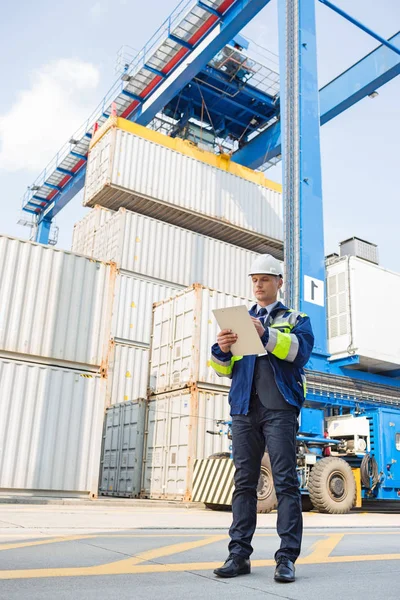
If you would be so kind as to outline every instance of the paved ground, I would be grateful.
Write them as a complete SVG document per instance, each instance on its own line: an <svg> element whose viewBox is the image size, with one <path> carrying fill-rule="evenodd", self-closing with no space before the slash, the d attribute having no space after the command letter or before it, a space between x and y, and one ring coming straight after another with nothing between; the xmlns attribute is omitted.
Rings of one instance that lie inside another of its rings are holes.
<svg viewBox="0 0 400 600"><path fill-rule="evenodd" d="M0 598L6 600L26 599L39 600L90 599L103 600L153 600L158 596L172 600L219 600L222 596L234 600L245 597L250 599L337 600L399 599L400 591L400 515L362 513L339 516L305 514L305 531L303 553L297 564L297 581L293 584L276 584L273 580L274 563L272 559L278 543L275 528L276 514L260 515L258 531L254 541L255 551L252 562L252 574L232 580L223 580L213 577L212 570L226 558L227 530L232 516L228 513L217 513L196 509L175 508L157 503L141 506L122 502L98 505L58 505L42 506L0 505Z"/></svg>

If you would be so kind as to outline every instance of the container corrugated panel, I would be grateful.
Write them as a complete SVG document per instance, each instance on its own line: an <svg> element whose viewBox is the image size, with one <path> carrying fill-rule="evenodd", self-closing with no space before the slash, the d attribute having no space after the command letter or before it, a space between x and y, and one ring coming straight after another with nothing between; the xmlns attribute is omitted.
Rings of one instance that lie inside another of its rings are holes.
<svg viewBox="0 0 400 600"><path fill-rule="evenodd" d="M250 293L250 284L248 275L251 265L259 254L176 226L121 209L95 234L94 256L102 260L115 262L119 268L161 280L175 283L186 286L196 283L233 294L244 295Z"/></svg>
<svg viewBox="0 0 400 600"><path fill-rule="evenodd" d="M149 367L149 349L145 347L114 343L112 346L109 365L107 388L107 406L133 400L147 396L148 377Z"/></svg>
<svg viewBox="0 0 400 600"><path fill-rule="evenodd" d="M121 272L117 275L116 284L116 290L113 309L112 328L111 337L121 342L150 344L151 334L153 303L175 296L184 286L176 286L156 280L146 280L131 274Z"/></svg>
<svg viewBox="0 0 400 600"><path fill-rule="evenodd" d="M115 282L115 269L110 265L81 256L15 238L0 236L0 353L23 359L28 355L37 358L37 362L47 362L77 366L100 367L107 359L108 340L110 335L112 306Z"/></svg>
<svg viewBox="0 0 400 600"><path fill-rule="evenodd" d="M215 343L219 328L211 310L241 305L250 307L252 303L250 299L227 294L199 286L195 286L188 290L178 294L174 299L161 302L153 310L153 324L149 386L153 393L160 393L200 382L206 384L229 386L231 381L227 378L220 378L209 365L211 345Z"/></svg>
<svg viewBox="0 0 400 600"><path fill-rule="evenodd" d="M87 168L84 204L90 206L98 204L114 210L123 207L258 252L272 252L282 259L283 243L282 198L280 193L135 135L119 129L111 129L90 149Z"/></svg>
<svg viewBox="0 0 400 600"><path fill-rule="evenodd" d="M88 214L74 225L72 241L72 252L89 256L94 256L94 251L95 233L115 212L99 206L95 206Z"/></svg>
<svg viewBox="0 0 400 600"><path fill-rule="evenodd" d="M151 398L149 402L147 421L147 438L145 444L143 482L143 495L151 498L190 499L192 483L193 466L195 458L205 458L217 452L229 452L229 441L225 435L220 436L210 435L207 431L216 431L216 421L229 419L228 397L226 393L191 388L191 390L180 391Z"/></svg>
<svg viewBox="0 0 400 600"><path fill-rule="evenodd" d="M32 363L0 359L0 490L56 491L61 493L97 495L106 386L106 381L96 374Z"/></svg>
<svg viewBox="0 0 400 600"><path fill-rule="evenodd" d="M340 358L352 355L359 355L360 367L376 373L398 369L400 365L400 320L394 319L390 325L390 330L382 325L382 321L375 313L371 303L371 281L375 289L380 289L385 297L395 302L400 296L400 274L394 273L372 263L355 257L345 257L327 266L328 349L333 358Z"/></svg>
<svg viewBox="0 0 400 600"><path fill-rule="evenodd" d="M116 405L107 409L105 421L101 466L101 473L99 491L101 495L124 497L138 497L141 490L141 479L143 460L143 450L146 408L146 400L140 399L134 401Z"/></svg>

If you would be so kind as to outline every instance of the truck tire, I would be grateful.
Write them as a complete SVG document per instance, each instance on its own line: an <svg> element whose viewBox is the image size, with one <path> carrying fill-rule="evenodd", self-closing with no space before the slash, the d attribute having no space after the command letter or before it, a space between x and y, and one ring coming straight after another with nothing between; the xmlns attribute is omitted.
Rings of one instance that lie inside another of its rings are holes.
<svg viewBox="0 0 400 600"><path fill-rule="evenodd" d="M356 483L350 466L342 459L334 457L328 457L318 460L312 469L309 477L308 488L311 502L318 511L322 513L339 514L344 514L349 512L354 507L356 498Z"/></svg>
<svg viewBox="0 0 400 600"><path fill-rule="evenodd" d="M266 451L262 459L260 475L257 490L257 513L268 513L277 508L277 500L272 475L272 470L269 455Z"/></svg>
<svg viewBox="0 0 400 600"><path fill-rule="evenodd" d="M208 458L211 459L229 459L230 457L230 453L228 452L219 452L221 453L216 453L209 456Z"/></svg>

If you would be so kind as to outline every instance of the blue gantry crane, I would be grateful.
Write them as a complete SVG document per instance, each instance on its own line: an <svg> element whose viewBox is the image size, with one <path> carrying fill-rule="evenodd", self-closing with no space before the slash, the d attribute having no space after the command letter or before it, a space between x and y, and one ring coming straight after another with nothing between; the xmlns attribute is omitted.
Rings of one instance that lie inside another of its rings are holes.
<svg viewBox="0 0 400 600"><path fill-rule="evenodd" d="M47 243L52 220L83 186L89 145L95 124L101 125L110 116L113 103L119 115L143 125L153 127L156 120L168 122L169 134L196 140L196 136L222 148L229 142L234 162L256 169L282 159L285 230L286 299L289 305L310 315L313 325L316 341L308 372L309 386L308 399L321 407L330 406L330 410L367 411L375 435L387 416L379 407L390 405L400 406L400 382L397 371L382 376L357 369L358 355L335 361L329 359L327 348L325 290L325 267L320 145L320 127L400 74L400 33L385 39L327 0L279 0L279 47L280 77L274 68L260 65L246 53L246 41L239 33L271 0L183 0L132 62L126 64L121 76L86 123L72 137L28 190L23 199L23 209L33 215L37 225L36 241ZM320 90L318 86L315 11L317 1L339 14L379 42L378 47ZM375 484L375 497L392 499L400 491L400 475L392 465L384 475L391 480L390 491ZM196 132L195 121L205 124L206 128ZM400 439L391 445L400 451ZM371 397L377 403L377 409L371 408Z"/></svg>

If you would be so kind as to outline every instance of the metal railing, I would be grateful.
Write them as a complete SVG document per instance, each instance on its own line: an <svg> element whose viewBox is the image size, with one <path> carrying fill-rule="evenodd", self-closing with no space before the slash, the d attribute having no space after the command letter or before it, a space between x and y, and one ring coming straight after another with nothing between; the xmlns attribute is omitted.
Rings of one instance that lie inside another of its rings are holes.
<svg viewBox="0 0 400 600"><path fill-rule="evenodd" d="M129 74L133 74L145 65L149 57L153 52L167 36L177 23L184 12L191 5L197 5L196 0L182 0L175 9L156 31L152 37L132 60L125 72ZM87 132L88 134L99 119L108 109L118 94L122 92L124 84L119 77L111 87L107 93L88 118L74 133L70 139L81 140ZM25 193L22 202L22 207L25 207L29 202L34 194L31 187L42 187L44 183L71 151L71 145L68 141L61 148L35 180Z"/></svg>

